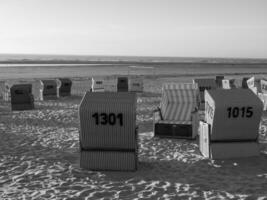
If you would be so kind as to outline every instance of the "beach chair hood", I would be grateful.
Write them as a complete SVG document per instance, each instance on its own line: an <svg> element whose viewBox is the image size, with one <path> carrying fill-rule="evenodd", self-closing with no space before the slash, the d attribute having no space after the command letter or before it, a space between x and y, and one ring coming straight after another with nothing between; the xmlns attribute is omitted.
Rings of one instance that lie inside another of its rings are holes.
<svg viewBox="0 0 267 200"><path fill-rule="evenodd" d="M258 129L262 114L263 104L261 100L250 90L246 89L236 89L234 90L215 90L205 91L205 119L207 123L211 125L211 137L210 135L212 141L235 140L253 140L257 139L258 135Z"/></svg>

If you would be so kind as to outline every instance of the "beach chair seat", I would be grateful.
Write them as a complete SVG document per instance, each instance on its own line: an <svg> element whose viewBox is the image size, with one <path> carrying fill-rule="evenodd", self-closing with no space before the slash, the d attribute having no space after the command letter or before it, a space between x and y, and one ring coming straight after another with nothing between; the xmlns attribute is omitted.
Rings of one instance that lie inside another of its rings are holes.
<svg viewBox="0 0 267 200"><path fill-rule="evenodd" d="M71 79L65 78L61 78L57 79L57 91L58 97L72 96L71 95L71 91L72 83Z"/></svg>
<svg viewBox="0 0 267 200"><path fill-rule="evenodd" d="M29 110L34 109L34 98L32 94L32 85L30 84L14 84L16 85L12 85L10 89L11 97L11 109L14 110Z"/></svg>
<svg viewBox="0 0 267 200"><path fill-rule="evenodd" d="M40 80L41 87L40 90L40 100L54 100L58 98L57 87L57 81L55 80Z"/></svg>
<svg viewBox="0 0 267 200"><path fill-rule="evenodd" d="M80 145L81 153L80 166L83 168L93 170L120 170L131 171L137 169L137 152L138 154L137 136L138 130L136 124L136 97L134 93L123 93L107 92L97 93L87 92L84 97L79 107L80 129Z"/></svg>
<svg viewBox="0 0 267 200"><path fill-rule="evenodd" d="M187 84L163 84L162 100L158 109L154 111L153 120L154 118L154 136L158 137L183 138L194 139L197 133L198 119L197 107L198 95L198 91L197 84L191 83Z"/></svg>
<svg viewBox="0 0 267 200"><path fill-rule="evenodd" d="M250 90L246 89L236 89L234 90L215 90L205 91L205 100L206 104L205 111L205 119L199 122L199 148L203 156L213 159L227 159L231 158L255 156L259 155L258 132L262 114L263 105L259 98Z"/></svg>

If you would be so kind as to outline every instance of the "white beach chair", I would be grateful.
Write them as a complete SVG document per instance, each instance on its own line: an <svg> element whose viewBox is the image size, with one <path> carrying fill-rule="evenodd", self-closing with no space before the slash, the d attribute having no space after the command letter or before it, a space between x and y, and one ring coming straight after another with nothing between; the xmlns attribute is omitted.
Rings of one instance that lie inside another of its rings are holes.
<svg viewBox="0 0 267 200"><path fill-rule="evenodd" d="M124 170L128 171L137 169L137 155L138 151L137 146L136 110L136 97L134 93L121 93L109 92L97 93L87 92L83 98L79 108L80 128L80 144L81 152L80 167L92 170Z"/></svg>
<svg viewBox="0 0 267 200"><path fill-rule="evenodd" d="M14 110L29 110L34 109L34 98L32 94L32 85L30 84L15 84L10 88L11 98L11 109Z"/></svg>
<svg viewBox="0 0 267 200"><path fill-rule="evenodd" d="M200 104L199 108L200 110L204 110L205 108L204 91L207 90L216 89L217 87L217 85L215 79L209 78L204 78L200 79L194 79L193 82L194 83L198 85L200 96Z"/></svg>
<svg viewBox="0 0 267 200"><path fill-rule="evenodd" d="M117 77L115 76L108 76L104 77L103 83L104 91L107 92L117 92Z"/></svg>
<svg viewBox="0 0 267 200"><path fill-rule="evenodd" d="M253 77L249 78L247 81L247 85L248 89L252 90L257 96L258 90L257 92L257 87L255 85L255 78Z"/></svg>
<svg viewBox="0 0 267 200"><path fill-rule="evenodd" d="M206 157L213 159L224 159L240 157L256 156L259 154L258 135L259 126L262 114L262 109L263 105L259 98L250 90L246 89L236 89L234 90L215 90L205 91L205 100L206 104L205 109L205 121L200 121L199 136L199 145L201 153Z"/></svg>
<svg viewBox="0 0 267 200"><path fill-rule="evenodd" d="M223 79L222 82L222 89L231 89L230 85L230 81L227 79Z"/></svg>
<svg viewBox="0 0 267 200"><path fill-rule="evenodd" d="M94 77L96 78L92 78L92 82L91 89L92 92L104 92L104 79L100 77Z"/></svg>
<svg viewBox="0 0 267 200"><path fill-rule="evenodd" d="M159 109L154 112L154 132L155 136L161 137L182 138L186 138L191 139L195 138L197 133L198 127L198 114L197 110L198 106L198 100L199 96L197 84L191 83L168 83L163 85L162 98Z"/></svg>
<svg viewBox="0 0 267 200"><path fill-rule="evenodd" d="M41 87L40 90L40 100L52 100L57 99L58 96L57 91L57 81L55 80L40 80Z"/></svg>

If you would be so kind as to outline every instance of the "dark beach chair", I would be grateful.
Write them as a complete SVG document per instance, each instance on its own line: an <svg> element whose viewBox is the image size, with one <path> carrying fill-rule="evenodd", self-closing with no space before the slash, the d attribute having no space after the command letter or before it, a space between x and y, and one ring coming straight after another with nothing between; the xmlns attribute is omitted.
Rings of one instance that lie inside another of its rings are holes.
<svg viewBox="0 0 267 200"><path fill-rule="evenodd" d="M40 100L52 100L57 99L58 96L57 91L57 84L56 80L40 80L41 87L40 92Z"/></svg>
<svg viewBox="0 0 267 200"><path fill-rule="evenodd" d="M199 110L204 110L205 108L204 91L207 90L216 89L217 87L217 85L215 79L209 78L203 78L201 79L195 79L194 78L193 83L196 83L198 86L200 96L200 100L199 105L200 103Z"/></svg>
<svg viewBox="0 0 267 200"><path fill-rule="evenodd" d="M32 85L30 84L16 84L12 86L11 86L10 90L11 96L11 109L14 110L29 110L34 109L34 98L32 94Z"/></svg>
<svg viewBox="0 0 267 200"><path fill-rule="evenodd" d="M120 92L128 92L128 77L118 77L117 81L118 79L117 86L117 91Z"/></svg>
<svg viewBox="0 0 267 200"><path fill-rule="evenodd" d="M79 107L80 129L80 147L81 151L80 164L81 168L92 170L107 170L130 171L137 170L137 152L138 154L137 141L136 114L136 97L134 93L127 93L105 92L98 93L92 92L87 92L83 98Z"/></svg>
<svg viewBox="0 0 267 200"><path fill-rule="evenodd" d="M233 158L255 156L259 155L258 132L262 114L263 105L259 98L250 90L244 89L236 89L234 90L215 90L205 91L205 100L206 104L205 115L205 121L200 121L199 136L199 147L201 152L205 157L213 159L228 159Z"/></svg>
<svg viewBox="0 0 267 200"><path fill-rule="evenodd" d="M56 81L58 82L57 89L58 90L57 93L59 97L71 96L71 91L72 83L71 79L65 78L60 78Z"/></svg>
<svg viewBox="0 0 267 200"><path fill-rule="evenodd" d="M224 78L224 76L216 76L215 80L217 85L217 88L222 88L222 81Z"/></svg>
<svg viewBox="0 0 267 200"><path fill-rule="evenodd" d="M159 109L154 112L154 131L155 137L159 137L180 138L192 139L196 137L198 129L198 113L197 111L199 99L198 87L197 84L191 83L173 83L169 84L163 84L162 98Z"/></svg>

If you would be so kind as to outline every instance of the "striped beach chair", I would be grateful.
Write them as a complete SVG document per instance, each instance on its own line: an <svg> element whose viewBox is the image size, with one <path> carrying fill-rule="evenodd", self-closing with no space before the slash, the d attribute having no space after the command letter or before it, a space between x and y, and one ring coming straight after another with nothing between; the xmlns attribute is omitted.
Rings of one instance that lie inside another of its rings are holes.
<svg viewBox="0 0 267 200"><path fill-rule="evenodd" d="M234 90L215 90L205 91L205 100L206 104L205 109L205 120L200 121L199 136L199 147L201 152L205 157L213 159L226 159L231 158L255 156L259 155L258 132L262 114L263 105L259 98L250 90L246 89L236 89Z"/></svg>
<svg viewBox="0 0 267 200"><path fill-rule="evenodd" d="M41 87L40 90L40 100L52 100L57 99L58 96L57 91L57 81L55 80L40 80Z"/></svg>
<svg viewBox="0 0 267 200"><path fill-rule="evenodd" d="M267 81L265 80L259 80L259 88L258 86L260 93L259 91L258 96L262 101L264 106L263 105L263 110L266 111L267 109Z"/></svg>
<svg viewBox="0 0 267 200"><path fill-rule="evenodd" d="M14 110L29 110L34 109L34 98L32 94L32 85L30 84L14 84L16 85L12 85L10 89L11 97L11 109Z"/></svg>
<svg viewBox="0 0 267 200"><path fill-rule="evenodd" d="M205 108L204 91L207 90L216 89L217 87L217 85L215 79L209 78L203 78L201 79L195 79L194 78L193 83L196 83L198 85L200 96L200 104L199 108L200 110L204 110Z"/></svg>
<svg viewBox="0 0 267 200"><path fill-rule="evenodd" d="M57 79L57 91L58 97L72 96L71 95L71 91L72 83L71 79L67 78L61 78Z"/></svg>
<svg viewBox="0 0 267 200"><path fill-rule="evenodd" d="M1 94L1 98L5 101L10 101L11 97L10 90L11 85L10 85L4 81L1 81L0 86Z"/></svg>
<svg viewBox="0 0 267 200"><path fill-rule="evenodd" d="M80 147L81 151L80 164L81 168L92 170L108 170L131 171L137 169L137 155L138 151L137 142L136 113L136 97L134 93L121 93L109 92L97 93L87 92L83 98L79 107L80 129Z"/></svg>
<svg viewBox="0 0 267 200"><path fill-rule="evenodd" d="M198 113L197 113L199 93L197 84L191 83L168 83L163 85L162 98L159 109L154 112L154 132L155 136L161 137L182 138L186 138L191 139L196 137L198 126Z"/></svg>

